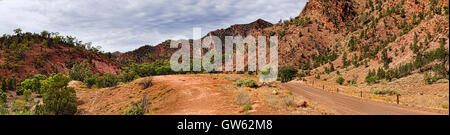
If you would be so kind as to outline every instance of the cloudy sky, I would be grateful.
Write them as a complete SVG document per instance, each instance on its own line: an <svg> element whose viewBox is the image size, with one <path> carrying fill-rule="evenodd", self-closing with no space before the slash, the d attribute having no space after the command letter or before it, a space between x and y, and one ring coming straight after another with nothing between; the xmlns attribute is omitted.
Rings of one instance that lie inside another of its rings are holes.
<svg viewBox="0 0 450 135"><path fill-rule="evenodd" d="M202 28L202 36L210 31L228 27L233 24L242 24L252 22L260 18L270 22L275 23L282 19L287 19L291 17L295 17L300 13L307 1L308 0L0 0L0 34L13 34L12 30L16 28L20 28L25 32L40 32L43 30L47 30L51 32L58 32L62 35L70 35L76 37L84 42L91 42L95 45L101 46L102 50L111 52L115 51L119 51L123 52L133 50L143 45L155 45L168 39L187 38L192 38L192 27L198 27Z"/></svg>

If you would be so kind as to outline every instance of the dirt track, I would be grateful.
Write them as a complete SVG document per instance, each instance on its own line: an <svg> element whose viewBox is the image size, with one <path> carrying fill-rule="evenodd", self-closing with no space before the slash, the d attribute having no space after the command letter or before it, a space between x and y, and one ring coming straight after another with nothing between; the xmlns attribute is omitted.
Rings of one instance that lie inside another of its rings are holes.
<svg viewBox="0 0 450 135"><path fill-rule="evenodd" d="M437 110L425 108L411 107L401 105L384 103L371 100L354 97L330 92L315 88L310 87L299 83L292 82L283 85L283 87L290 90L294 93L316 102L322 106L326 107L332 111L336 114L341 115L447 115L449 114L448 110Z"/></svg>

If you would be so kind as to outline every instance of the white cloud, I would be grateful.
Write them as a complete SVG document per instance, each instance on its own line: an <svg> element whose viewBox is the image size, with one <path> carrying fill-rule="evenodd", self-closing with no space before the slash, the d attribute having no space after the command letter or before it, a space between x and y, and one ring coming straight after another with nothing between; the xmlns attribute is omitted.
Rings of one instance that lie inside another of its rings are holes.
<svg viewBox="0 0 450 135"><path fill-rule="evenodd" d="M238 24L249 23L259 18L275 23L280 19L284 19L297 16L307 1L289 0L206 0L130 0L126 1L120 0L23 0L0 0L0 33L11 34L13 29L22 27L23 31L36 32L47 30L53 32L59 32L63 35L70 35L86 42L92 42L96 45L101 45L104 51L129 51L137 48L143 45L155 45L165 40L175 37L192 37L192 27L202 27L203 34L216 29L225 28L234 24Z"/></svg>

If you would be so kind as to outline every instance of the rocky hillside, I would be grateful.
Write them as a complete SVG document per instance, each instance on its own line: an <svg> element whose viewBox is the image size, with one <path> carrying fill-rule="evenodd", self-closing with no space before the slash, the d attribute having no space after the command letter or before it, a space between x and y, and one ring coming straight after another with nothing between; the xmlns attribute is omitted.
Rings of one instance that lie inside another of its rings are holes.
<svg viewBox="0 0 450 135"><path fill-rule="evenodd" d="M406 72L414 72L420 69L433 66L437 63L445 65L448 74L449 19L448 10L448 1L440 0L421 1L409 0L391 0L387 1L375 0L355 0L347 1L341 0L335 1L311 0L306 5L304 9L298 17L283 21L273 26L254 33L252 35L279 35L279 58L281 66L291 66L300 69L307 74L313 75L328 73L332 72L339 68L344 69L344 73L349 77L356 75L355 80L359 82L363 82L366 75L370 70L381 68L388 71L396 72L402 69L409 63L416 63L415 68L411 68ZM448 52L439 58L431 58L425 62L416 60L428 59L423 56L441 46Z"/></svg>
<svg viewBox="0 0 450 135"><path fill-rule="evenodd" d="M0 37L0 74L3 78L14 77L20 80L29 75L38 74L48 75L54 73L66 73L72 66L76 62L86 61L90 63L92 71L96 73L105 73L107 72L114 73L118 72L121 68L115 61L115 59L113 55L109 53L102 53L97 48L93 47L88 43L87 44L79 42L75 38L59 36L58 33L50 33L45 31L39 34L33 33L22 33L20 29L16 29L14 35L4 35Z"/></svg>

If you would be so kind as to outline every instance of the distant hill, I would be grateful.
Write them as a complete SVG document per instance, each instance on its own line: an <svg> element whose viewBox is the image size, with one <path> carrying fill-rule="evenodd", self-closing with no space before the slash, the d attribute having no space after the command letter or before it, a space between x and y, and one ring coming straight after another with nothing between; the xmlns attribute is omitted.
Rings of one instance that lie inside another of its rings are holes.
<svg viewBox="0 0 450 135"><path fill-rule="evenodd" d="M124 53L117 54L118 58L117 59L120 63L125 64L130 60L138 63L153 62L156 60L168 60L173 53L178 49L170 48L170 40L167 40L155 46L146 45L139 48L135 50ZM220 38L224 41L225 36L238 36L236 35L246 36L250 33L270 27L274 25L270 23L261 19L259 19L249 24L239 24L233 25L228 28L224 29L219 29L208 33L205 37L212 35L216 36ZM192 45L192 38L190 41Z"/></svg>

